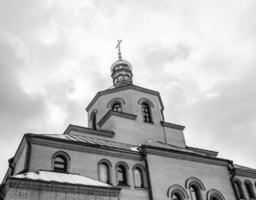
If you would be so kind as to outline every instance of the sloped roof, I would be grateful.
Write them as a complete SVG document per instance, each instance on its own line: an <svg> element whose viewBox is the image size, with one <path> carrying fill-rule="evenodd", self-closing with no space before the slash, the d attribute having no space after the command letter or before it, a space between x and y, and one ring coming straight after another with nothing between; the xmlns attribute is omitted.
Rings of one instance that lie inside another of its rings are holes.
<svg viewBox="0 0 256 200"><path fill-rule="evenodd" d="M113 148L121 149L125 150L134 151L138 152L137 148L138 146L126 144L125 143L115 142L113 141L100 139L82 136L70 135L51 134L36 135L36 134L33 136L40 137L45 137L52 138L61 139L69 141L80 142L87 144L103 146Z"/></svg>
<svg viewBox="0 0 256 200"><path fill-rule="evenodd" d="M81 175L75 174L60 173L56 172L46 171L39 171L35 172L31 172L15 175L10 178L12 178L33 180L39 180L49 182L54 182L72 184L77 184L87 186L107 187L112 187L111 185L92 179Z"/></svg>
<svg viewBox="0 0 256 200"><path fill-rule="evenodd" d="M256 169L244 166L236 164L234 164L234 167L239 169L246 170L255 171L256 173Z"/></svg>

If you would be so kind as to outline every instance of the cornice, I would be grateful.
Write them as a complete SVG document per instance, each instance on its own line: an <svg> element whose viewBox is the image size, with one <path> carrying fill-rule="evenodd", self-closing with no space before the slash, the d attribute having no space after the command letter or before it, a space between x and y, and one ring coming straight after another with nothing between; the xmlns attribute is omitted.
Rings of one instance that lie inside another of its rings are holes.
<svg viewBox="0 0 256 200"><path fill-rule="evenodd" d="M40 191L42 190L45 191L52 191L57 192L72 193L89 195L106 196L115 197L119 195L120 189L121 188L115 187L110 187L94 186L74 184L63 183L43 181L41 180L34 180L22 179L11 177L9 179L8 177L5 187L5 191L7 192L9 188L28 189Z"/></svg>
<svg viewBox="0 0 256 200"><path fill-rule="evenodd" d="M75 131L83 133L95 135L107 137L112 138L114 137L115 133L111 131L105 130L96 130L88 128L75 125L70 124L64 132L63 134L65 135L69 135L71 131Z"/></svg>
<svg viewBox="0 0 256 200"><path fill-rule="evenodd" d="M188 146L186 147L189 151L190 150L200 153L206 154L208 156L217 157L218 153L218 152L210 150L209 150L198 148Z"/></svg>
<svg viewBox="0 0 256 200"><path fill-rule="evenodd" d="M28 138L33 146L33 144L37 145L46 146L56 148L71 150L90 153L102 155L106 155L116 157L122 157L134 160L142 160L142 156L140 152L112 147L103 146L96 144L90 144L78 141L67 140L59 138L54 138L46 137L39 135L33 135Z"/></svg>
<svg viewBox="0 0 256 200"><path fill-rule="evenodd" d="M143 145L139 148L141 148L143 152L147 154L151 154L155 155L162 156L179 159L191 161L204 163L209 164L222 166L226 166L227 167L230 161L225 159L210 157L205 155L192 153L190 152L181 151L173 149L168 149L146 145Z"/></svg>
<svg viewBox="0 0 256 200"><path fill-rule="evenodd" d="M159 92L152 90L137 86L132 84L127 84L129 85L122 85L118 87L116 87L109 89L98 92L97 93L86 108L87 113L94 104L99 97L103 95L110 94L117 92L126 90L131 89L142 92L154 95L158 97L161 105L161 109L162 111L164 110L164 106Z"/></svg>
<svg viewBox="0 0 256 200"><path fill-rule="evenodd" d="M165 127L166 127L179 130L183 131L185 128L185 126L180 125L168 122L161 121L162 126Z"/></svg>
<svg viewBox="0 0 256 200"><path fill-rule="evenodd" d="M124 118L134 120L137 118L137 115L135 115L127 113L121 112L117 112L110 110L102 117L102 118L98 123L99 126L101 127L111 116L115 116Z"/></svg>
<svg viewBox="0 0 256 200"><path fill-rule="evenodd" d="M240 176L252 178L256 178L256 170L250 169L246 169L236 168L234 169L234 173L236 176Z"/></svg>

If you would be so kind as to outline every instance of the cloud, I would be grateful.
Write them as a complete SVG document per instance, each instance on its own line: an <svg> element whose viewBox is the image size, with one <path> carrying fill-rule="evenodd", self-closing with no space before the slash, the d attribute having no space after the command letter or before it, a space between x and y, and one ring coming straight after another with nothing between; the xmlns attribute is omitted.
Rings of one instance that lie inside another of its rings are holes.
<svg viewBox="0 0 256 200"><path fill-rule="evenodd" d="M18 73L24 69L29 59L29 53L22 41L10 34L6 33L0 35L0 49L1 53L0 64L0 91L1 95L0 102L0 112L1 130L8 132L10 134L2 134L1 137L9 137L16 134L13 130L13 125L17 126L21 126L27 120L31 120L41 115L44 111L44 105L43 98L39 95L31 95L25 92L22 87L18 75Z"/></svg>
<svg viewBox="0 0 256 200"><path fill-rule="evenodd" d="M1 95L0 102L0 126L2 133L0 137L3 142L0 145L6 146L10 143L13 147L0 162L7 162L6 157L12 156L24 132L47 133L62 133L69 123L81 125L86 125L86 114L84 110L97 91L106 89L112 86L112 80L110 74L110 66L117 58L115 43L117 39L123 39L122 47L123 57L133 64L134 83L144 87L160 91L165 105L165 117L167 121L186 125L187 144L220 150L223 156L246 163L251 163L256 166L251 151L254 147L255 113L253 109L255 105L254 74L256 42L255 33L256 29L255 16L256 5L254 1L247 0L242 3L238 0L209 2L200 0L185 2L174 0L164 0L160 3L154 0L144 1L124 0L120 1L48 0L44 1L34 0L10 1L0 1L0 88ZM236 144L239 148L234 149L232 144Z"/></svg>

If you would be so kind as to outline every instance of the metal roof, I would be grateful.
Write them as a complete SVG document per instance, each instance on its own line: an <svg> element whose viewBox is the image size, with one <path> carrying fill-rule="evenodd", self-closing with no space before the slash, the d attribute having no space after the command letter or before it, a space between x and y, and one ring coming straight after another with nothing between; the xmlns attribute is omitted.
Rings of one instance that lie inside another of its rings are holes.
<svg viewBox="0 0 256 200"><path fill-rule="evenodd" d="M108 187L112 187L111 185L83 176L76 174L72 174L62 173L47 171L39 171L37 172L31 172L15 175L11 177L14 178L23 179L34 180L38 180L50 182L66 183L71 184L76 184L89 186Z"/></svg>
<svg viewBox="0 0 256 200"><path fill-rule="evenodd" d="M39 135L41 136L53 138L61 139L69 141L81 142L87 144L97 145L102 146L113 148L121 149L126 150L138 152L137 148L138 146L126 144L124 143L115 142L107 140L100 139L88 137L83 136L71 135L50 134L42 134L44 135Z"/></svg>

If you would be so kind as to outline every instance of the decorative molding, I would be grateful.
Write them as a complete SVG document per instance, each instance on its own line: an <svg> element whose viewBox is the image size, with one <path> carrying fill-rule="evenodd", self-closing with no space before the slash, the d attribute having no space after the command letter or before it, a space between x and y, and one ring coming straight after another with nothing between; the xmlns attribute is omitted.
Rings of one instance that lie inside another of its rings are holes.
<svg viewBox="0 0 256 200"><path fill-rule="evenodd" d="M151 108L154 108L154 104L152 103L153 102L146 98L142 98L138 100L138 104L140 104L140 105L144 102L148 104Z"/></svg>
<svg viewBox="0 0 256 200"><path fill-rule="evenodd" d="M174 185L170 187L167 191L167 197L172 197L172 195L174 192L178 192L181 196L183 200L188 200L189 198L189 197L185 189L182 187L178 185Z"/></svg>
<svg viewBox="0 0 256 200"><path fill-rule="evenodd" d="M192 147L187 146L186 148L189 150L200 153L201 153L208 155L206 156L217 157L218 153L219 152L204 149Z"/></svg>
<svg viewBox="0 0 256 200"><path fill-rule="evenodd" d="M104 126L104 124L112 115L115 116L116 116L128 119L135 120L137 117L137 115L135 115L127 113L121 112L117 112L110 110L102 117L102 118L98 123L98 124L101 128L103 124Z"/></svg>
<svg viewBox="0 0 256 200"><path fill-rule="evenodd" d="M206 197L207 195L207 200L211 200L211 197L215 197L219 200L225 200L224 196L217 190L216 189L212 189L208 191Z"/></svg>
<svg viewBox="0 0 256 200"><path fill-rule="evenodd" d="M102 91L98 92L94 97L86 108L87 113L94 104L99 97L107 94L111 94L117 92L131 89L134 90L146 93L157 96L159 99L161 107L161 110L164 110L164 106L159 92L152 90L141 87L132 84L128 84L130 85L127 85L116 87Z"/></svg>
<svg viewBox="0 0 256 200"><path fill-rule="evenodd" d="M187 179L185 183L185 185L186 189L190 189L191 185L195 185L201 189L199 190L205 190L205 186L203 185L202 181L197 178L193 177L191 177Z"/></svg>
<svg viewBox="0 0 256 200"><path fill-rule="evenodd" d="M112 99L108 102L107 107L108 108L110 109L114 103L118 102L122 104L120 105L125 105L125 101L121 98L114 98Z"/></svg>
<svg viewBox="0 0 256 200"><path fill-rule="evenodd" d="M59 138L46 137L41 135L31 135L29 139L31 142L31 144L35 144L55 148L78 151L83 152L92 153L100 155L105 155L109 156L118 157L118 158L122 157L135 160L141 160L143 159L141 153L130 150L115 148L116 147L111 147L103 146L95 144L85 144L84 142L67 140Z"/></svg>
<svg viewBox="0 0 256 200"><path fill-rule="evenodd" d="M185 126L180 125L168 122L161 121L161 125L164 127L175 129L183 131L185 128Z"/></svg>
<svg viewBox="0 0 256 200"><path fill-rule="evenodd" d="M222 166L227 167L229 163L229 160L219 158L211 157L205 155L197 154L189 152L181 151L173 149L166 149L164 148L147 145L141 145L141 147L140 147L145 153L150 154L159 155L172 158L186 160L197 162L205 163L209 164Z"/></svg>
<svg viewBox="0 0 256 200"><path fill-rule="evenodd" d="M70 124L64 132L63 134L66 135L70 135L71 131L73 131L89 134L101 136L113 138L115 134L113 131L103 130L96 130L85 127L83 127L75 125Z"/></svg>
<svg viewBox="0 0 256 200"><path fill-rule="evenodd" d="M16 178L11 177L7 179L7 182L5 186L5 190L7 191L11 188L26 189L36 190L41 191L41 190L55 192L73 193L80 194L91 195L116 197L119 195L120 189L121 188L116 187L112 187L92 186L88 186L76 184L61 183L44 181L40 180L31 180L23 179L23 180Z"/></svg>
<svg viewBox="0 0 256 200"><path fill-rule="evenodd" d="M248 169L236 168L235 166L234 174L238 176L240 176L252 178L256 178L256 170L252 169Z"/></svg>

